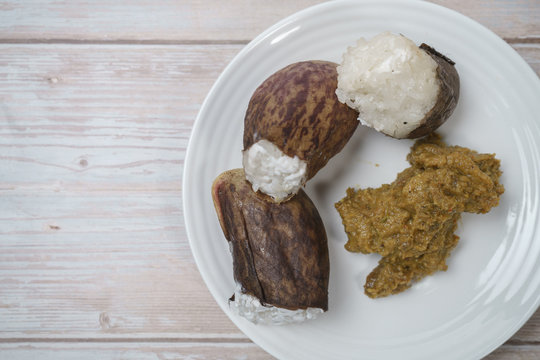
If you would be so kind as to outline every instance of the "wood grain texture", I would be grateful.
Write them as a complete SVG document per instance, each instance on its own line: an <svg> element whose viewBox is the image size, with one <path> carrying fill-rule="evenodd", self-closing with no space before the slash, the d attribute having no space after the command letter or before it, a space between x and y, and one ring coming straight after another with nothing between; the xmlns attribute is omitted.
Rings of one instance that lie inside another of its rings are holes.
<svg viewBox="0 0 540 360"><path fill-rule="evenodd" d="M0 342L0 355L4 359L36 359L36 355L41 360L70 360L74 359L81 360L176 360L220 360L224 359L237 360L268 360L273 358L253 343L237 343L181 342L177 343L171 342L146 342L102 342L98 343L92 342L67 342L51 343L29 342L5 344Z"/></svg>
<svg viewBox="0 0 540 360"><path fill-rule="evenodd" d="M0 172L0 189L85 189L115 190L122 189L167 190L180 189L184 156L191 128L204 97L219 74L241 47L237 45L214 45L210 48L196 45L158 46L125 45L121 46L83 45L0 45L0 167L10 170Z"/></svg>
<svg viewBox="0 0 540 360"><path fill-rule="evenodd" d="M60 2L32 0L28 1L7 0L0 3L0 41L19 41L23 42L44 41L114 41L120 39L124 41L242 41L250 40L272 24L297 11L323 2L323 0L305 0L291 1L283 0L261 1L242 0L228 1L212 1L192 0L188 1L150 0L114 2L109 0ZM532 0L434 0L433 2L457 11L479 22L504 38L514 41L524 38L540 39L540 2Z"/></svg>
<svg viewBox="0 0 540 360"><path fill-rule="evenodd" d="M185 234L179 192L120 192L67 192L4 191L1 195L4 206L0 207L0 292L2 296L0 300L0 338L42 338L46 337L67 338L107 338L112 335L123 337L193 337L236 337L239 332L218 308L206 289L192 258Z"/></svg>
<svg viewBox="0 0 540 360"><path fill-rule="evenodd" d="M540 40L540 23L538 20L540 17L540 2L533 0L455 0L431 0L430 2L452 9L475 20L506 40L510 42L536 41Z"/></svg>
<svg viewBox="0 0 540 360"><path fill-rule="evenodd" d="M540 76L540 43L535 44L533 43L522 43L520 44L512 44L513 47L523 58L531 67L535 71L538 76Z"/></svg>
<svg viewBox="0 0 540 360"><path fill-rule="evenodd" d="M312 5L323 2L323 0L308 0L290 1L284 0L262 1L241 0L231 1L209 1L194 0L186 1L150 0L123 2L114 2L109 0L62 2L49 1L44 7L39 1L23 1L4 1L0 8L0 18L6 19L0 25L0 39L5 40L36 41L113 41L117 40L140 41L156 40L161 42L166 41L246 41L285 16Z"/></svg>
<svg viewBox="0 0 540 360"><path fill-rule="evenodd" d="M519 345L515 346L509 345L503 345L497 349L493 352L484 358L484 360L537 360L539 357L539 350L537 345L532 346L530 345Z"/></svg>
<svg viewBox="0 0 540 360"><path fill-rule="evenodd" d="M198 0L180 1L23 1L6 0L0 3L0 219L0 359L269 359L273 358L248 340L221 311L202 281L192 257L185 232L181 205L183 161L191 127L203 100L219 74L248 41L275 22L296 11L322 1L203 1ZM527 0L434 0L475 19L509 41L514 48L540 75L540 2ZM540 309L507 343L488 356L487 360L528 360L540 358Z"/></svg>

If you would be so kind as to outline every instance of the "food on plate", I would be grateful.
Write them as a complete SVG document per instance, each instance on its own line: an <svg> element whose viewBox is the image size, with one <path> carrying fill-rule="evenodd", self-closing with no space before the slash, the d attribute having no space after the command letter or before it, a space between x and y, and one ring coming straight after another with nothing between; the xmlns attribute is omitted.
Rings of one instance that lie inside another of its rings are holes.
<svg viewBox="0 0 540 360"><path fill-rule="evenodd" d="M346 196L336 204L348 238L345 248L350 252L377 253L383 256L377 267L368 275L364 288L367 295L376 298L398 293L408 288L416 281L437 271L447 269L446 259L457 244L458 238L454 233L462 212L483 213L498 205L500 196L505 190L499 179L501 173L499 160L492 154L481 154L467 148L456 146L447 146L437 134L431 135L415 142L407 158L411 166L401 172L391 184L385 184L378 188L356 189L348 188Z"/></svg>
<svg viewBox="0 0 540 360"><path fill-rule="evenodd" d="M354 132L358 124L356 111L338 101L335 91L337 86L337 64L325 61L305 61L292 64L278 71L265 80L256 90L251 98L245 115L243 143L243 165L247 178L255 191L259 190L268 195L278 202L286 200L293 195L328 162L330 158L340 152Z"/></svg>
<svg viewBox="0 0 540 360"><path fill-rule="evenodd" d="M230 302L231 309L254 323L272 324L276 325L303 321L314 318L328 309L329 255L325 228L317 210L312 202L303 190L287 202L277 203L265 194L253 191L250 184L246 181L243 169L233 169L220 174L215 180L212 187L212 196L221 227L232 252L234 278L238 286Z"/></svg>
<svg viewBox="0 0 540 360"><path fill-rule="evenodd" d="M368 41L362 38L358 40L356 45L349 47L343 55L342 61L338 68L338 84L336 92L339 100L359 112L359 119L361 123L394 138L416 138L424 136L434 131L448 119L456 107L459 98L460 86L459 76L452 60L441 54L426 44L417 47L415 43L404 36L385 32Z"/></svg>

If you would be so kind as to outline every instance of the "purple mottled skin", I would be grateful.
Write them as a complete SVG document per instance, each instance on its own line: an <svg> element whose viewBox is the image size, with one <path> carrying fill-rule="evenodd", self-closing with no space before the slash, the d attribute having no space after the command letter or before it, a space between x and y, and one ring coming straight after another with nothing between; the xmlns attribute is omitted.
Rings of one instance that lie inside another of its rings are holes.
<svg viewBox="0 0 540 360"><path fill-rule="evenodd" d="M291 157L297 156L307 162L306 180L311 178L335 155L341 151L358 126L358 112L339 102L335 93L337 86L337 64L325 61L305 61L292 64L274 73L257 88L251 99L245 116L243 145L245 151L262 138L276 145L282 152Z"/></svg>

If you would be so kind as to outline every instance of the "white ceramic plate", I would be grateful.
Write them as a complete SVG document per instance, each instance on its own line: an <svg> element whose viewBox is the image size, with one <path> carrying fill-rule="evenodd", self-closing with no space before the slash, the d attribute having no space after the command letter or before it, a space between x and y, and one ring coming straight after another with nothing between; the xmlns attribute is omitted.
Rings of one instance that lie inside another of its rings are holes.
<svg viewBox="0 0 540 360"><path fill-rule="evenodd" d="M513 335L534 312L540 301L539 178L539 146L540 82L537 76L511 47L487 29L458 13L429 2L379 1L334 1L306 9L272 26L243 49L220 76L205 101L194 126L185 161L183 195L186 226L193 254L206 284L220 306L240 329L269 353L283 359L480 359ZM344 150L311 180L306 189L324 219L329 240L331 271L328 313L317 320L298 325L278 327L255 325L230 313L227 302L234 289L231 257L214 210L210 190L213 179L223 171L241 166L243 117L253 91L268 75L293 62L312 59L340 61L342 52L359 37L371 37L385 30L403 34L419 43L426 42L455 61L461 80L461 97L456 112L439 130L448 143L496 154L502 162L502 181L506 189L499 206L486 215L464 214L458 230L461 241L449 259L449 270L426 278L404 293L376 300L369 299L363 292L364 279L378 260L377 256L347 253L343 247L346 237L333 204L342 198L348 186L376 186L394 179L398 171L407 166L405 159L412 141L392 139L360 126Z"/></svg>

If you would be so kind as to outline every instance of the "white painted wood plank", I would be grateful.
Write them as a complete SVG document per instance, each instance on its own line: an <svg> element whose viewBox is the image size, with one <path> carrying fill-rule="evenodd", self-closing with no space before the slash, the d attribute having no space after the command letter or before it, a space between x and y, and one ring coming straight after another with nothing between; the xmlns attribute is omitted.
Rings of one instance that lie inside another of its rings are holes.
<svg viewBox="0 0 540 360"><path fill-rule="evenodd" d="M120 1L109 0L60 2L51 0L46 1L34 0L27 1L7 0L0 3L0 41L17 41L86 40L101 41L130 40L145 41L149 40L188 41L250 40L272 24L297 11L324 1L322 0L274 0L264 1L238 0L234 1L206 0L173 1L163 0ZM540 5L539 1L523 0L434 0L433 2L458 11L474 19L504 38L515 39L525 37L540 38Z"/></svg>
<svg viewBox="0 0 540 360"><path fill-rule="evenodd" d="M7 191L0 194L3 204L0 208L0 320L0 338L40 338L47 337L106 338L111 336L192 337L202 333L207 337L238 335L239 332L219 308L207 290L195 266L185 235L179 192L65 192L30 192Z"/></svg>
<svg viewBox="0 0 540 360"><path fill-rule="evenodd" d="M94 360L98 359L103 360L113 359L118 360L173 360L265 360L275 359L253 343L161 343L134 342L122 343L83 343L43 343L27 342L25 343L14 343L8 344L0 343L0 356L4 359L32 360L36 359L43 360Z"/></svg>
<svg viewBox="0 0 540 360"><path fill-rule="evenodd" d="M538 20L540 17L540 2L527 0L429 0L432 2L459 12L473 19L483 25L503 38L515 41L526 39L540 39L540 23Z"/></svg>
<svg viewBox="0 0 540 360"><path fill-rule="evenodd" d="M108 41L121 39L126 40L245 40L254 37L258 32L284 17L308 6L323 2L323 0L301 0L297 1L277 0L254 2L249 0L225 1L214 0L210 1L193 0L185 1L150 0L144 1L119 1L109 0L65 2L47 1L29 1L21 2L14 0L4 2L0 9L0 39L38 39L42 40L61 39L76 39Z"/></svg>
<svg viewBox="0 0 540 360"><path fill-rule="evenodd" d="M41 360L60 360L64 359L93 360L98 359L105 360L110 359L151 360L160 359L193 360L217 359L224 360L270 360L274 358L253 343L213 343L203 342L199 343L187 342L106 342L102 343L88 342L61 342L53 343L31 342L22 342L20 343L0 343L0 354L7 359L36 359L36 355ZM534 345L509 346L504 345L483 359L486 360L537 360L540 352L540 346Z"/></svg>
<svg viewBox="0 0 540 360"><path fill-rule="evenodd" d="M200 105L215 80L226 65L240 49L242 45L178 46L24 45L0 45L0 168L7 170L0 172L0 189L26 188L35 190L40 188L60 190L65 189L180 189L183 162L189 136Z"/></svg>

